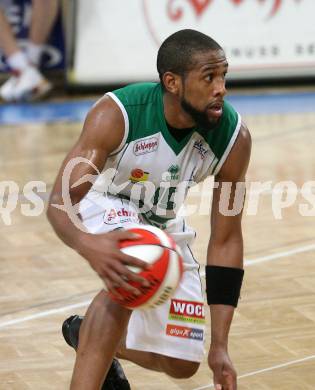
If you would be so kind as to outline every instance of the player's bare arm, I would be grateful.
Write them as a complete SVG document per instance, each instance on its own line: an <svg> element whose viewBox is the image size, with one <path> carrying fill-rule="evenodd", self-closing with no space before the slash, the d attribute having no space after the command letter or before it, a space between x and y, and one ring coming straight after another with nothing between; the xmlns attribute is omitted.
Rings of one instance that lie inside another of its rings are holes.
<svg viewBox="0 0 315 390"><path fill-rule="evenodd" d="M240 272L243 272L243 241L241 225L242 212L240 212L234 216L226 216L221 213L219 208L222 183L227 182L232 183L231 192L229 202L229 208L233 208L235 190L237 183L245 183L245 177L249 162L251 147L251 139L250 134L245 124L242 124L238 137L226 161L215 179L220 187L214 189L211 218L211 235L208 246L207 261L208 266L212 267L210 271L216 273L216 280L220 282L220 273L223 273L222 277L230 278L230 283L236 283ZM216 389L229 390L235 390L237 385L236 382L236 373L228 354L228 336L232 320L235 307L233 300L237 302L238 296L233 296L233 292L231 292L231 301L225 303L223 296L221 301L225 304L210 304L211 320L211 344L208 359L209 366L213 370ZM213 297L216 302L220 302L220 291L213 291L219 296Z"/></svg>
<svg viewBox="0 0 315 390"><path fill-rule="evenodd" d="M79 157L89 160L93 164L84 163L76 164L70 177L69 192L72 205L78 204L91 188L92 183L88 181L72 188L72 184L86 175L98 176L92 164L102 171L107 158L121 143L124 133L124 121L121 111L114 101L108 97L104 97L96 103L87 116L80 138L68 154L63 162L52 190L47 213L49 220L57 234L66 244L81 254L104 281L108 289L117 295L114 287L121 286L135 293L139 292L125 282L124 278L140 281L144 281L129 270L125 265L145 266L144 262L124 254L117 248L117 241L133 237L127 232L113 232L97 235L93 235L82 231L73 224L67 213L53 206L55 204L59 205L63 204L62 193L62 178L65 167L70 160Z"/></svg>

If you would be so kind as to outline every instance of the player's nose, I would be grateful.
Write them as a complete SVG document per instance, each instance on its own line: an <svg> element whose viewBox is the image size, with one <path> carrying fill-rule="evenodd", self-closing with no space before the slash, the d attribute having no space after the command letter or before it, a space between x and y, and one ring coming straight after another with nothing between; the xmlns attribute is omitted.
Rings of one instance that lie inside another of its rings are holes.
<svg viewBox="0 0 315 390"><path fill-rule="evenodd" d="M219 78L215 80L214 87L214 96L221 96L223 98L226 94L227 93L226 88L225 79L223 79Z"/></svg>

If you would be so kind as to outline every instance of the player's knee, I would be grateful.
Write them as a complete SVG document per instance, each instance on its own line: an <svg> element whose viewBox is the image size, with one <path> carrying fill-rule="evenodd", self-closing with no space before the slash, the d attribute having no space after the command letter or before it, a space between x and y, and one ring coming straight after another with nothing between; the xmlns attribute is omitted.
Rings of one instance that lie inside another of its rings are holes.
<svg viewBox="0 0 315 390"><path fill-rule="evenodd" d="M89 308L88 315L85 316L79 331L79 347L81 348L88 345L106 345L107 341L107 336L105 330L107 326L108 322L108 310L110 310L112 305L118 306L118 305L113 302L109 299L104 291L101 291L93 300Z"/></svg>
<svg viewBox="0 0 315 390"><path fill-rule="evenodd" d="M95 297L92 302L89 308L92 316L96 315L99 319L102 315L106 315L107 312L110 306L120 306L109 299L107 294L105 290L101 290Z"/></svg>
<svg viewBox="0 0 315 390"><path fill-rule="evenodd" d="M92 305L95 306L96 309L99 309L104 307L104 302L106 298L107 294L105 291L106 290L101 290L95 297L92 302Z"/></svg>
<svg viewBox="0 0 315 390"><path fill-rule="evenodd" d="M182 379L189 378L194 375L197 371L199 367L200 363L188 361L180 359L172 358L168 357L164 359L163 364L164 372L170 376L177 379Z"/></svg>

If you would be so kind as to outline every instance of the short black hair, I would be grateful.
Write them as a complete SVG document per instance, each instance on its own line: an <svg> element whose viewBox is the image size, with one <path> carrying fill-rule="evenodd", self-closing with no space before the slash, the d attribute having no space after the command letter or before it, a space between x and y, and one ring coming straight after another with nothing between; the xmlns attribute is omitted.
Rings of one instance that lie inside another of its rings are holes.
<svg viewBox="0 0 315 390"><path fill-rule="evenodd" d="M168 37L162 44L159 49L157 57L157 68L162 86L164 87L163 82L163 77L164 73L169 71L179 75L184 76L188 71L192 69L195 64L194 59L194 54L205 52L211 50L223 50L221 46L213 39L207 35L195 30L189 29L185 29L176 32Z"/></svg>

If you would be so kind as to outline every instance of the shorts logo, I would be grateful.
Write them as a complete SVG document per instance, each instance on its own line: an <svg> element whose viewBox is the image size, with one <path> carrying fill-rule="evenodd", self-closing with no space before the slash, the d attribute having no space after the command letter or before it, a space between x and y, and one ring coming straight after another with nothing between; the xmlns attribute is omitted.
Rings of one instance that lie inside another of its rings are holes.
<svg viewBox="0 0 315 390"><path fill-rule="evenodd" d="M124 207L119 208L106 210L105 209L104 218L104 223L108 225L112 225L124 223L129 222L139 223L139 220L138 215L135 211L129 210Z"/></svg>
<svg viewBox="0 0 315 390"><path fill-rule="evenodd" d="M204 324L205 322L205 317L204 304L203 302L185 301L176 299L172 299L171 302L169 314L169 319L171 320L187 322L193 323Z"/></svg>
<svg viewBox="0 0 315 390"><path fill-rule="evenodd" d="M166 334L170 336L189 339L197 340L199 341L203 341L204 337L204 331L201 329L187 327L175 325L167 324L166 330Z"/></svg>
<svg viewBox="0 0 315 390"><path fill-rule="evenodd" d="M150 138L136 142L133 148L133 151L136 156L141 155L153 152L157 150L158 146L158 140L156 137L152 137Z"/></svg>
<svg viewBox="0 0 315 390"><path fill-rule="evenodd" d="M130 174L129 180L134 183L147 181L149 176L149 172L145 172L141 169L140 168L136 168L132 170Z"/></svg>

